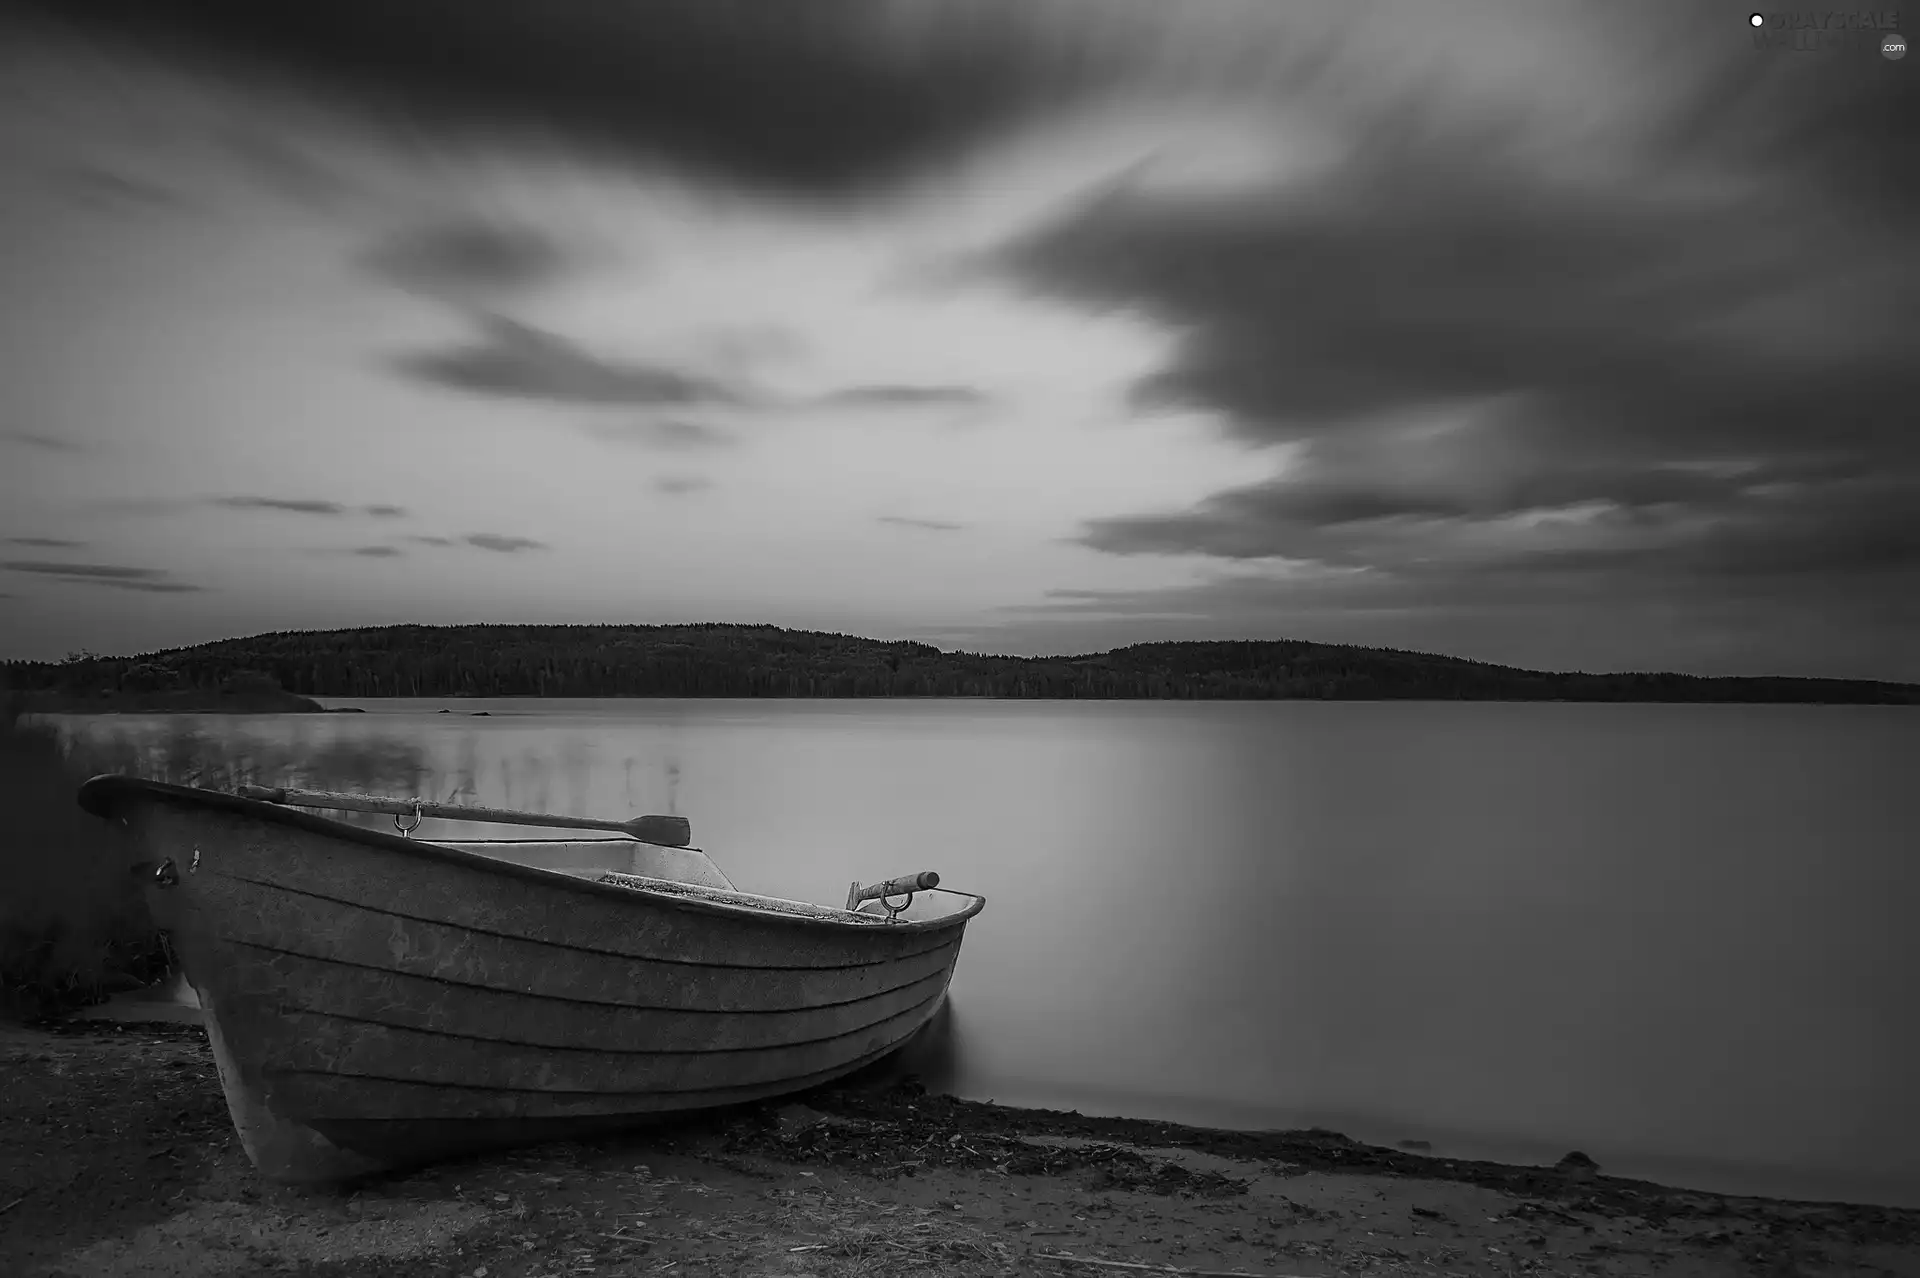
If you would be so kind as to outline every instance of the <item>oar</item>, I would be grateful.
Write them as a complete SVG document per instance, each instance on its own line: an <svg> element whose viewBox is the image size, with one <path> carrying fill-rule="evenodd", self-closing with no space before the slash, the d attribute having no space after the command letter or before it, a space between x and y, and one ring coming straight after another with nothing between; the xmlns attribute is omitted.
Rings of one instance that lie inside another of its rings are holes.
<svg viewBox="0 0 1920 1278"><path fill-rule="evenodd" d="M936 888L941 880L937 872L926 871L863 887L857 881L851 885L846 910L853 910L864 901L878 899L884 902L885 898L904 895L909 896L916 892Z"/></svg>
<svg viewBox="0 0 1920 1278"><path fill-rule="evenodd" d="M291 806L424 817L473 822L616 831L648 844L673 847L687 847L691 838L690 822L682 816L643 815L624 822L439 803L431 801L248 785L242 785L236 792L243 798Z"/></svg>

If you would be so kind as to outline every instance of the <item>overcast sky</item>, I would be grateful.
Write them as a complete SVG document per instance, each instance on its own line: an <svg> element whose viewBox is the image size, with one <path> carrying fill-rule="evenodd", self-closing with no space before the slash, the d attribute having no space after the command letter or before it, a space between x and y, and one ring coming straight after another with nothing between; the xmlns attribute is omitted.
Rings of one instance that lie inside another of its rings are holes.
<svg viewBox="0 0 1920 1278"><path fill-rule="evenodd" d="M468 621L761 621L997 651L1083 652L1146 639L1292 637L1439 651L1532 667L1920 678L1920 59L1754 47L1745 6L1478 0L804 0L372 0L92 3L76 27L7 0L0 50L0 655L143 650L271 629Z"/></svg>

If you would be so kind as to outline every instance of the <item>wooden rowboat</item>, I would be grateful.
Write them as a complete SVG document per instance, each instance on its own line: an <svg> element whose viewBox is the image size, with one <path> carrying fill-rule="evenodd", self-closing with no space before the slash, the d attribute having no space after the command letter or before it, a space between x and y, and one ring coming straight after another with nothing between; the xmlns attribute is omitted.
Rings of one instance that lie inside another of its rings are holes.
<svg viewBox="0 0 1920 1278"><path fill-rule="evenodd" d="M741 893L689 840L684 819L647 817L611 822L353 796L245 788L239 795L101 775L79 789L84 809L129 825L144 850L149 901L200 1001L231 1116L246 1151L264 1177L289 1184L342 1180L476 1151L596 1134L670 1114L783 1095L840 1077L896 1050L939 1010L967 925L984 898L939 889L927 873L851 891L844 910ZM406 837L424 816L625 832L614 838L445 842ZM349 824L282 804L412 814L401 835Z"/></svg>

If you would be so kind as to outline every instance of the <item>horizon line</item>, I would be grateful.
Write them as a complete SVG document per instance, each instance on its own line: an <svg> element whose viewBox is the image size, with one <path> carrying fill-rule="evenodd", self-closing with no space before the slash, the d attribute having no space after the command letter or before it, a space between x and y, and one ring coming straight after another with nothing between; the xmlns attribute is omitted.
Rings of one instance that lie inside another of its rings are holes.
<svg viewBox="0 0 1920 1278"><path fill-rule="evenodd" d="M601 629L652 630L718 629L758 630L849 639L882 645L911 644L941 655L1017 661L1071 661L1096 659L1132 650L1179 646L1289 644L1416 657L1461 663L1520 674L1600 678L1651 677L1705 681L1737 680L1833 683L1920 690L1920 683L1897 680L1835 676L1756 674L1697 675L1673 670L1638 669L1596 670L1554 670L1504 664L1442 652L1296 638L1147 640L1096 651L1071 653L993 653L961 648L944 648L917 638L882 639L846 631L805 629L766 622L693 621L689 622L514 622L481 621L453 623L396 622L384 624L258 631L189 645L121 654L74 652L61 659L0 658L0 666L57 666L78 660L127 661L186 653L221 645L277 636L317 635L398 630L451 630L491 628L533 630Z"/></svg>

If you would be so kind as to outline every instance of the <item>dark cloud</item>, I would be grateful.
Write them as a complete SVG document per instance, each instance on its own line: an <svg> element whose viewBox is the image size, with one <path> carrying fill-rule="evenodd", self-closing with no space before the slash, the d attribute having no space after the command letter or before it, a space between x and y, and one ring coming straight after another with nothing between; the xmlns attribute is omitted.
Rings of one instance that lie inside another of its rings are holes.
<svg viewBox="0 0 1920 1278"><path fill-rule="evenodd" d="M257 495L234 495L210 498L208 504L222 508L240 510L258 510L331 517L343 516L355 512L378 518L398 518L407 515L405 508L386 504L355 506L331 500L282 498Z"/></svg>
<svg viewBox="0 0 1920 1278"><path fill-rule="evenodd" d="M73 441L35 432L25 431L0 431L0 440L22 446L44 451L73 454L85 451L83 446Z"/></svg>
<svg viewBox="0 0 1920 1278"><path fill-rule="evenodd" d="M80 541L60 538L31 536L19 536L6 539L11 544L39 548L62 549L74 549L83 548L87 543Z"/></svg>
<svg viewBox="0 0 1920 1278"><path fill-rule="evenodd" d="M748 185L829 197L875 189L964 150L1045 104L1089 91L1110 75L1094 45L1068 64L1045 65L994 12L940 23L937 35L916 39L898 7L883 0L813 0L801 5L768 5L756 0L585 0L560 6L540 0L495 0L482 6L415 0L399 15L387 0L339 0L323 5L261 5L240 0L99 0L79 7L41 0L21 5L105 39L253 78L264 72L298 88L351 102L411 135L465 136L521 133L644 163L664 162Z"/></svg>
<svg viewBox="0 0 1920 1278"><path fill-rule="evenodd" d="M638 445L670 451L699 450L732 446L739 442L737 435L712 425L686 419L670 419L656 421L591 423L584 428L592 436L609 442Z"/></svg>
<svg viewBox="0 0 1920 1278"><path fill-rule="evenodd" d="M1899 138L1914 127L1892 117L1914 97L1910 80L1862 79L1834 64L1786 82L1743 68L1636 157L1642 181L1601 185L1516 156L1499 129L1406 127L1366 141L1322 185L1176 202L1134 189L1111 190L1006 249L998 264L1031 289L1102 311L1129 307L1180 335L1173 361L1133 389L1136 407L1208 412L1239 442L1286 450L1248 459L1273 477L1230 487L1185 509L1117 513L1088 523L1081 540L1104 553L1304 562L1332 575L1308 584L1280 573L1273 617L1311 606L1395 612L1410 630L1468 607L1541 629L1568 598L1697 619L1704 635L1729 615L1785 633L1813 606L1877 627L1882 651L1920 643L1920 623L1875 601L1920 594L1920 436L1911 425L1920 394L1920 262L1911 176L1876 182L1849 142L1824 153L1812 137ZM1772 98L1734 91L1750 80L1777 90Z"/></svg>
<svg viewBox="0 0 1920 1278"><path fill-rule="evenodd" d="M44 561L8 561L0 566L12 571L40 575L67 582L149 593L189 593L202 591L202 587L168 579L168 574L161 570L117 565Z"/></svg>
<svg viewBox="0 0 1920 1278"><path fill-rule="evenodd" d="M891 515L877 516L877 522L894 526L904 527L927 531L961 531L966 525L955 522Z"/></svg>
<svg viewBox="0 0 1920 1278"><path fill-rule="evenodd" d="M711 479L698 476L664 476L655 480L653 487L659 492L669 495L686 495L711 488L714 484Z"/></svg>
<svg viewBox="0 0 1920 1278"><path fill-rule="evenodd" d="M810 400L778 401L759 393L742 380L644 362L612 359L590 351L565 336L498 314L481 314L479 340L437 351L415 352L394 358L392 366L408 377L464 392L585 405L696 406L788 410L806 406L856 409L974 407L990 401L980 389L954 385L873 384L837 390ZM717 427L684 419L625 423L592 423L583 428L605 440L672 448L703 447L735 442L732 436Z"/></svg>
<svg viewBox="0 0 1920 1278"><path fill-rule="evenodd" d="M210 499L209 504L223 508L245 510L264 510L326 516L338 516L347 513L348 507L336 501L309 499L292 499L257 496L227 496Z"/></svg>
<svg viewBox="0 0 1920 1278"><path fill-rule="evenodd" d="M407 376L451 389L472 393L590 405L656 405L741 404L747 398L742 391L705 376L645 364L609 361L592 354L563 337L502 316L483 317L480 341L437 352L419 353L399 357L394 365Z"/></svg>
<svg viewBox="0 0 1920 1278"><path fill-rule="evenodd" d="M58 577L59 580L146 593L201 593L206 588L190 583L166 580L141 580Z"/></svg>
<svg viewBox="0 0 1920 1278"><path fill-rule="evenodd" d="M108 579L136 580L157 578L166 574L158 570L126 566L48 561L8 561L1 565L12 571L50 575Z"/></svg>
<svg viewBox="0 0 1920 1278"><path fill-rule="evenodd" d="M1897 367L1883 327L1809 376L1792 339L1817 332L1738 333L1737 326L1771 307L1797 310L1800 288L1843 289L1862 329L1911 269L1905 263L1872 273L1859 248L1832 240L1833 226L1759 210L1728 226L1742 211L1575 190L1461 153L1387 163L1362 159L1328 198L1307 202L1277 196L1195 208L1124 199L1104 203L1014 248L1012 267L1033 284L1101 306L1136 305L1188 334L1175 364L1135 388L1141 407L1194 407L1225 412L1233 432L1254 443L1317 438L1380 414L1497 396L1533 396L1529 444L1540 454L1575 451L1596 431L1609 452L1636 452L1650 460L1737 448L1802 446L1809 412L1841 406L1828 447L1879 444L1893 434L1887 415L1917 380ZM1853 266L1864 273L1854 281L1819 280ZM1758 353L1769 339L1783 344L1779 359Z"/></svg>
<svg viewBox="0 0 1920 1278"><path fill-rule="evenodd" d="M1790 607L1783 607L1779 581L1737 580L1708 592L1686 573L1645 572L1645 563L1589 564L1576 573L1536 563L1462 572L1444 565L1407 570L1301 568L1224 575L1160 589L1054 591L1041 602L1005 609L1005 621L968 640L999 651L1056 652L1092 651L1149 639L1298 638L1450 654L1534 669L1591 671L1678 670L1702 674L1788 675L1920 680L1920 654L1909 638L1920 621L1920 595L1888 595L1860 589L1858 581L1808 574L1791 579Z"/></svg>
<svg viewBox="0 0 1920 1278"><path fill-rule="evenodd" d="M371 545L353 549L351 553L355 556L373 558L391 558L401 556L404 552L394 546L380 545Z"/></svg>
<svg viewBox="0 0 1920 1278"><path fill-rule="evenodd" d="M392 236L363 257L361 265L386 281L425 293L463 295L475 290L521 291L552 281L564 272L570 256L556 240L535 228L476 218L468 218L412 228Z"/></svg>
<svg viewBox="0 0 1920 1278"><path fill-rule="evenodd" d="M875 384L848 388L823 395L818 403L828 407L875 408L904 407L975 407L987 402L990 396L977 388L949 385Z"/></svg>
<svg viewBox="0 0 1920 1278"><path fill-rule="evenodd" d="M482 532L468 535L462 539L467 545L495 553L516 553L524 551L550 549L545 543L529 538Z"/></svg>
<svg viewBox="0 0 1920 1278"><path fill-rule="evenodd" d="M455 538L436 535L412 535L405 539L412 544L441 548L469 547L495 553L511 554L531 550L550 550L548 544L530 538L486 532L481 532ZM371 553L382 548L369 548L359 553ZM391 549L392 554L402 553L396 549Z"/></svg>
<svg viewBox="0 0 1920 1278"><path fill-rule="evenodd" d="M1562 660L1588 669L1661 666L1705 673L1845 674L1857 677L1920 679L1920 605L1920 575L1920 483L1898 478L1772 479L1762 475L1707 477L1662 502L1599 502L1490 516L1406 500L1389 510L1331 508L1327 494L1279 481L1221 494L1186 512L1097 520L1085 533L1086 544L1114 554L1184 554L1275 565L1218 584L1129 592L1063 592L1030 610L1037 616L1209 617L1217 627L1269 628L1304 637L1422 647L1549 667Z"/></svg>

